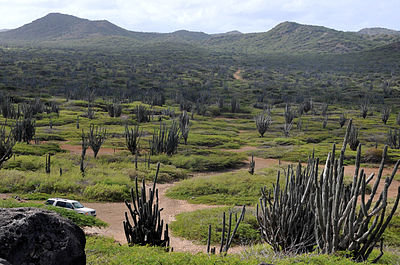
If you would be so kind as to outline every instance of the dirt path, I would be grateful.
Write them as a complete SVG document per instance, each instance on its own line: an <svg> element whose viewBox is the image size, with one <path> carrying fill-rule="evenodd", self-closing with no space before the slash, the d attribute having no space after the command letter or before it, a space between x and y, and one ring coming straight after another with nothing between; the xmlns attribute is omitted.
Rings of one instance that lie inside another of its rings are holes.
<svg viewBox="0 0 400 265"><path fill-rule="evenodd" d="M85 233L94 233L112 237L117 241L123 244L127 242L126 241L122 223L124 219L124 212L128 210L124 203L86 203L85 206L96 209L98 217L109 224L110 226L102 229L96 228L89 228L85 229ZM159 191L160 207L162 208L161 217L165 222L169 224L175 220L175 216L180 213L211 208L220 207L222 206L197 204L191 204L184 200L176 200L165 196L166 190L175 184L157 184ZM170 230L171 241L171 245L174 249L174 251L196 253L206 251L206 246L196 244L189 240L174 236ZM244 247L234 247L229 250L229 253L236 253L241 251Z"/></svg>
<svg viewBox="0 0 400 265"><path fill-rule="evenodd" d="M243 80L242 76L240 75L241 71L241 69L238 69L233 75L234 79L239 80Z"/></svg>
<svg viewBox="0 0 400 265"><path fill-rule="evenodd" d="M127 209L124 203L86 203L87 206L96 209L99 218L110 224L109 228L101 229L95 228L87 229L86 232L100 234L111 237L121 243L126 243L122 222L125 219L123 214ZM214 205L192 204L184 200L176 200L165 196L167 189L175 185L174 183L168 184L158 184L160 203L163 209L161 216L167 224L174 221L176 215L181 213L210 208L219 207ZM204 252L207 248L203 245L199 245L189 240L175 236L171 234L171 244L174 248L174 251L183 252L189 252L193 253ZM267 159L255 157L256 165L256 170L267 168L280 163L283 165L294 164L286 161L280 161L276 159ZM388 198L395 198L397 194L397 189L400 184L400 182L394 180L389 189ZM378 194L383 190L384 184L384 178L392 173L392 168L385 168L383 172L383 176L378 189ZM229 150L235 152L241 152L258 149L256 147L246 146L239 149ZM345 167L345 174L350 175L354 174L355 166L350 165ZM221 174L221 172L212 172L208 173L198 173L194 177L201 177ZM368 177L372 173L378 174L378 168L364 168ZM236 253L242 251L244 247L235 247L230 249L230 253ZM228 170L231 172L240 170L241 169ZM372 187L374 180L369 183ZM248 166L247 164L244 168Z"/></svg>
<svg viewBox="0 0 400 265"><path fill-rule="evenodd" d="M81 145L71 145L67 143L69 142L64 142L64 143L60 145L60 148L64 150L68 151L72 154L81 154L82 149ZM100 148L98 155L109 154L114 154L120 151L120 150L112 148L107 148L101 147L103 148ZM90 148L88 148L86 152L87 155L93 156L94 154L92 149Z"/></svg>

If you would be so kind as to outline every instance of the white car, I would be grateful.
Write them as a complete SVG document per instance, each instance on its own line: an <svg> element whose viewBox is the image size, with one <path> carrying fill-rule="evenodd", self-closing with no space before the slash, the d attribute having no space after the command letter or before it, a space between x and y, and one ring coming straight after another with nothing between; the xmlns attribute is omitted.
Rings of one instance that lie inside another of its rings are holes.
<svg viewBox="0 0 400 265"><path fill-rule="evenodd" d="M73 210L78 213L86 215L96 216L96 211L93 209L85 207L79 202L75 200L64 199L60 198L50 198L44 203L47 205L55 206L60 207L71 210Z"/></svg>

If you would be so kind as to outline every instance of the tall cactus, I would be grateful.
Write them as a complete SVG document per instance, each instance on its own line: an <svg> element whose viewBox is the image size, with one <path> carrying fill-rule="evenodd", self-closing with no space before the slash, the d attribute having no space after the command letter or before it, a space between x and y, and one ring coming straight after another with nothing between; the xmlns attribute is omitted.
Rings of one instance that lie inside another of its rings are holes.
<svg viewBox="0 0 400 265"><path fill-rule="evenodd" d="M184 139L184 144L187 145L187 141L190 129L189 125L190 123L190 121L188 113L184 110L180 116L179 117L179 125L181 133L182 138Z"/></svg>
<svg viewBox="0 0 400 265"><path fill-rule="evenodd" d="M356 151L360 142L359 143L358 134L358 130L355 126L354 124L350 123L352 125L348 125L350 126L350 129L348 137L348 142L351 150Z"/></svg>
<svg viewBox="0 0 400 265"><path fill-rule="evenodd" d="M392 109L388 106L384 106L381 113L381 118L384 124L386 124L390 116L391 110Z"/></svg>
<svg viewBox="0 0 400 265"><path fill-rule="evenodd" d="M50 174L51 170L51 154L47 154L49 155L46 155L46 159L45 162L46 160L45 166L45 170L47 174Z"/></svg>
<svg viewBox="0 0 400 265"><path fill-rule="evenodd" d="M365 101L361 104L361 114L364 119L366 118L368 113L369 107L368 103L369 102Z"/></svg>
<svg viewBox="0 0 400 265"><path fill-rule="evenodd" d="M170 240L168 233L168 224L165 225L164 238L162 238L164 223L159 214L163 210L159 206L158 188L156 190L156 183L159 171L160 164L158 164L152 188L149 188L149 195L146 191L145 180L143 180L140 194L139 192L138 181L136 177L135 182L135 190L131 188L131 203L124 201L129 211L129 217L127 212L125 212L125 219L123 222L124 229L127 241L130 246L137 245L143 245L160 246L169 248Z"/></svg>
<svg viewBox="0 0 400 265"><path fill-rule="evenodd" d="M89 142L88 138L82 129L81 139L82 139L81 145L82 147L81 153L80 168L80 170L83 176L85 175L85 172L87 165L85 165L84 160L85 162L86 150L87 150L89 146Z"/></svg>
<svg viewBox="0 0 400 265"><path fill-rule="evenodd" d="M380 241L382 246L382 236L398 206L400 198L400 186L393 207L389 213L387 212L388 198L388 189L391 184L400 164L400 159L396 164L390 177L386 178L384 187L382 192L378 195L377 190L381 180L387 153L387 145L384 149L378 174L368 199L367 184L373 179L374 173L367 177L363 169L360 169L361 157L361 144L358 145L353 182L349 185L344 184L344 157L352 124L350 119L339 157L335 158L336 148L333 144L332 152L328 154L323 172L319 176L317 162L309 163L305 179L299 169L295 179L289 167L286 177L286 184L283 193L279 185L279 173L277 184L274 188L273 193L264 191L257 212L257 216L264 239L273 246L275 251L311 251L315 245L324 253L333 253L339 251L348 251L353 259L357 261L363 261L367 260L373 249ZM312 243L311 237L305 237L310 228L314 229L315 243ZM376 262L383 254L381 247L381 254L372 261ZM305 236L301 240L294 235ZM293 229L287 232L288 228Z"/></svg>
<svg viewBox="0 0 400 265"><path fill-rule="evenodd" d="M15 144L15 140L12 134L12 132L9 132L7 136L6 130L4 124L0 129L0 169L3 163L11 158L13 154L13 150L12 150Z"/></svg>
<svg viewBox="0 0 400 265"><path fill-rule="evenodd" d="M285 122L285 123L289 124L292 123L293 120L295 116L291 109L291 106L288 104L286 104L284 112Z"/></svg>
<svg viewBox="0 0 400 265"><path fill-rule="evenodd" d="M261 137L263 137L265 133L268 129L272 122L271 116L269 115L265 115L264 113L259 115L258 115L254 117L254 118L256 125L258 131Z"/></svg>
<svg viewBox="0 0 400 265"><path fill-rule="evenodd" d="M390 129L387 134L387 143L391 148L396 149L400 149L400 129L394 129L392 132L392 129Z"/></svg>
<svg viewBox="0 0 400 265"><path fill-rule="evenodd" d="M258 222L260 226L262 238L271 246L275 252L283 252L302 253L312 251L316 243L314 231L314 222L315 218L313 212L314 201L312 195L314 191L312 182L315 175L318 175L318 159L310 158L307 167L303 170L301 164L298 164L296 172L294 171L292 166L289 166L285 172L285 187L281 189L280 180L280 173L279 171L276 183L272 191L268 191L265 187L261 189L262 195L258 204L256 214Z"/></svg>
<svg viewBox="0 0 400 265"><path fill-rule="evenodd" d="M107 134L105 129L98 126L90 125L88 136L87 136L89 144L94 153L94 158L96 158L98 153L100 149L102 144L103 144L107 137Z"/></svg>
<svg viewBox="0 0 400 265"><path fill-rule="evenodd" d="M125 133L126 145L128 149L131 153L132 155L136 155L138 151L138 148L140 137L139 125L137 125L133 128L129 128L127 125L125 128Z"/></svg>
<svg viewBox="0 0 400 265"><path fill-rule="evenodd" d="M385 161L387 154L387 145L384 149L378 174L371 192L366 202L367 192L366 186L372 179L374 175L367 177L363 169L360 170L361 156L361 143L358 147L353 180L350 186L346 187L344 183L344 168L343 161L351 125L351 119L350 121L339 157L335 159L335 144L333 147L332 152L328 154L323 173L319 176L315 175L314 186L315 184L315 202L314 206L315 218L315 231L318 247L325 253L332 253L338 251L345 250L350 251L354 260L361 261L367 260L373 249L381 239L383 233L394 214L397 208L400 197L400 186L393 208L389 214L386 214L388 190L400 164L400 159L396 164L390 177L386 178L384 188L378 197L379 199L374 203L373 199L377 195L377 189L381 180ZM380 254L374 261L380 258ZM359 203L360 207L356 207Z"/></svg>
<svg viewBox="0 0 400 265"><path fill-rule="evenodd" d="M236 223L232 232L232 212L230 212L229 217L228 227L228 231L225 238L226 226L226 216L225 212L223 213L222 228L222 233L221 237L219 253L225 255L227 255L227 253L231 245L240 224L244 219L245 213L245 206L243 206L242 209L241 214L239 218L238 219L236 214ZM211 237L211 225L209 225L208 232L207 249L207 253L212 252L210 253L215 254L215 248L210 249Z"/></svg>
<svg viewBox="0 0 400 265"><path fill-rule="evenodd" d="M346 115L342 113L339 118L339 123L341 128L344 126L347 120L346 116L344 116Z"/></svg>
<svg viewBox="0 0 400 265"><path fill-rule="evenodd" d="M151 155L155 155L161 153L165 153L169 155L175 154L179 145L180 131L179 127L176 121L174 120L169 128L167 128L166 124L160 124L159 130L154 129L153 138L149 141Z"/></svg>

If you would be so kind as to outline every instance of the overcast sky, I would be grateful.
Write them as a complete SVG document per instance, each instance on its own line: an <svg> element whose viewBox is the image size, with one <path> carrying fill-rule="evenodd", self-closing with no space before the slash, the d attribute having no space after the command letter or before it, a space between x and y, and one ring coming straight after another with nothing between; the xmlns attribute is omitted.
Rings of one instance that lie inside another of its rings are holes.
<svg viewBox="0 0 400 265"><path fill-rule="evenodd" d="M269 30L277 24L284 21L292 21L304 24L320 25L344 31L356 31L365 27L383 27L400 30L400 0L97 0L0 0L0 29L12 29L23 25L52 12L59 12L93 20L105 19L124 28L135 31L158 32L170 32L182 29L215 33L237 30L244 32L260 32Z"/></svg>

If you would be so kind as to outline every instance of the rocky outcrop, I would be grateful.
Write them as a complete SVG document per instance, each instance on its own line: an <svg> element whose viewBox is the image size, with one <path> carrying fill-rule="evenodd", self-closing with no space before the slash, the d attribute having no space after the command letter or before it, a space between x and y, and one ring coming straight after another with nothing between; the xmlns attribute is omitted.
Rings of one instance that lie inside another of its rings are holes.
<svg viewBox="0 0 400 265"><path fill-rule="evenodd" d="M36 208L0 208L0 258L5 260L12 264L25 265L38 264L77 265L86 264L85 247L86 240L83 230L70 221L53 212Z"/></svg>

